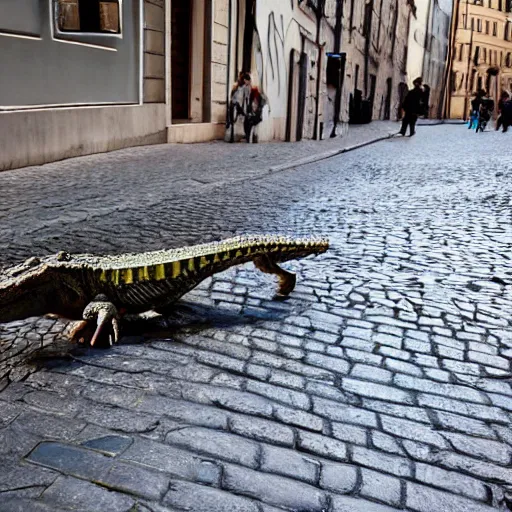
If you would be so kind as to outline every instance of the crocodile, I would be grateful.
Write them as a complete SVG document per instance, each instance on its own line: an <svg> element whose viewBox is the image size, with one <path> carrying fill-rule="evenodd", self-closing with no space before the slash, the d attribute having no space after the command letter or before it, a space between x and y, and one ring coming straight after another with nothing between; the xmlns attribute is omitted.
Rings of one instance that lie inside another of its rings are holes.
<svg viewBox="0 0 512 512"><path fill-rule="evenodd" d="M281 268L278 263L325 252L330 245L326 238L295 238L273 235L253 235L236 237L215 242L174 249L115 255L70 254L64 251L45 257L31 257L23 263L7 269L0 277L0 324L31 317L51 314L78 322L70 337L82 341L86 340L79 335L89 327L92 334L89 345L94 346L102 331L109 331L108 342L119 342L119 320L126 314L139 314L152 310L163 314L181 297L207 278L231 267L252 261L258 269L264 272L277 275L279 282L278 295L287 296L293 291L296 283L296 275Z"/></svg>

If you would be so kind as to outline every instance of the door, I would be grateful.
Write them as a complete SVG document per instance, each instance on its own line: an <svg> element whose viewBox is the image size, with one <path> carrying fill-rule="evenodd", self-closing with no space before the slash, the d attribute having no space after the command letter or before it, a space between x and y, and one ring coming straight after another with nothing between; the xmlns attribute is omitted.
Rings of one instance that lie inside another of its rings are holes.
<svg viewBox="0 0 512 512"><path fill-rule="evenodd" d="M172 98L172 115L173 121L181 121L188 120L190 116L190 68L191 16L191 0L175 0L171 2L171 76Z"/></svg>

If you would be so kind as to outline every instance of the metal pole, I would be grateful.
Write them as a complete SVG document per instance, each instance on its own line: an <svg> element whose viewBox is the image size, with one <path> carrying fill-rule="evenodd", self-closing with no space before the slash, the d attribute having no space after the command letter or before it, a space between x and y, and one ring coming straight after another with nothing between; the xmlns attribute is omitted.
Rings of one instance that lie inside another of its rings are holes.
<svg viewBox="0 0 512 512"><path fill-rule="evenodd" d="M460 0L454 0L452 8L452 14L450 38L448 47L447 64L445 72L443 88L444 104L444 111L443 118L447 119L451 111L451 76L453 65L453 56L455 48L455 43L459 20L459 14Z"/></svg>
<svg viewBox="0 0 512 512"><path fill-rule="evenodd" d="M316 44L318 52L317 73L316 95L315 116L315 121L313 133L313 139L316 140L320 139L319 132L319 118L320 96L320 87L322 64L322 48L320 44L320 40L321 22L324 12L325 0L319 0L318 6L316 12L317 21L317 25Z"/></svg>
<svg viewBox="0 0 512 512"><path fill-rule="evenodd" d="M344 0L337 0L336 13L336 21L334 33L335 40L334 47L334 53L339 54L341 49L342 27L342 22L344 10ZM336 129L339 120L341 109L342 88L344 81L345 65L342 66L340 61L340 78L336 92L333 126L331 137L336 136Z"/></svg>
<svg viewBox="0 0 512 512"><path fill-rule="evenodd" d="M473 50L474 23L472 21L471 26L471 30L470 43L468 55L468 62L467 67L466 82L465 87L466 89L465 94L464 107L463 120L465 121L467 120L468 98L469 93L470 95L469 86L469 79L470 67Z"/></svg>

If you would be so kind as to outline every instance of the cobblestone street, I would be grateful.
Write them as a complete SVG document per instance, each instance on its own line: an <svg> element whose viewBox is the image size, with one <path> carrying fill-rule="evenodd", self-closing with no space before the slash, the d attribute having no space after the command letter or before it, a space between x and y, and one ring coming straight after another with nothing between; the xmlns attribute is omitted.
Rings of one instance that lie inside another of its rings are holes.
<svg viewBox="0 0 512 512"><path fill-rule="evenodd" d="M215 276L184 297L170 318L153 317L126 324L120 344L109 349L81 350L64 341L65 322L47 317L0 325L0 511L179 512L393 512L479 512L512 510L512 267L512 169L508 136L492 131L477 135L460 125L420 126L414 138L391 138L338 156L281 170L280 165L357 142L340 140L294 144L160 146L129 149L0 174L0 266L59 251L109 253L146 251L192 244L244 233L274 233L328 236L332 246L326 254L284 264L298 275L298 285L287 301L274 301L275 281L249 264ZM388 136L398 126L373 124L363 141Z"/></svg>

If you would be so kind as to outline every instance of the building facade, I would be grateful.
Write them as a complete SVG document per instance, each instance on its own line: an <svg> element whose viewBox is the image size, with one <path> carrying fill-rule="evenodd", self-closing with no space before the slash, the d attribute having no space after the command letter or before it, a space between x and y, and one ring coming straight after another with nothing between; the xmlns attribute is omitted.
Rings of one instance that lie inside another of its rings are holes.
<svg viewBox="0 0 512 512"><path fill-rule="evenodd" d="M226 117L228 69L229 0L1 0L0 5L0 63L4 72L0 81L0 170L39 164L69 157L112 150L136 145L171 142L191 142L222 137Z"/></svg>
<svg viewBox="0 0 512 512"><path fill-rule="evenodd" d="M440 2L440 0L426 0L416 3L416 16L412 17L409 35L409 50L407 62L408 85L411 89L415 77L422 77L424 82L429 88L429 102L428 118L442 118L444 101L447 85L447 75L446 70L450 39L450 34L452 7L449 2Z"/></svg>
<svg viewBox="0 0 512 512"><path fill-rule="evenodd" d="M1 0L0 5L0 61L5 71L0 82L0 170L39 164L65 158L144 144L172 142L196 142L227 137L226 125L232 125L232 92L242 73L251 73L251 88L265 97L265 108L257 128L258 140L294 141L344 135L349 124L397 118L400 104L407 89L406 68L410 25L416 11L415 0L161 0ZM437 27L434 13L425 22ZM439 51L435 59L443 60Z"/></svg>
<svg viewBox="0 0 512 512"><path fill-rule="evenodd" d="M447 115L452 118L467 119L473 94L478 90L483 89L497 102L502 91L512 92L512 2L508 0L455 0L454 15L452 22L452 50L450 58L450 91L446 107Z"/></svg>
<svg viewBox="0 0 512 512"><path fill-rule="evenodd" d="M406 68L410 20L415 11L414 0L292 0L288 2L276 2L269 0L237 0L238 13L237 26L244 26L246 31L236 31L234 81L239 72L250 72L255 85L267 95L269 106L268 115L259 128L259 140L298 140L303 138L316 139L343 134L349 122L368 122L374 119L397 119L400 104L407 89ZM242 55L250 48L250 55Z"/></svg>
<svg viewBox="0 0 512 512"><path fill-rule="evenodd" d="M346 51L347 60L342 119L354 123L376 120L397 120L399 113L399 108L407 89L406 65L408 50L409 27L415 11L414 0L351 0L346 2L343 30L342 48Z"/></svg>

